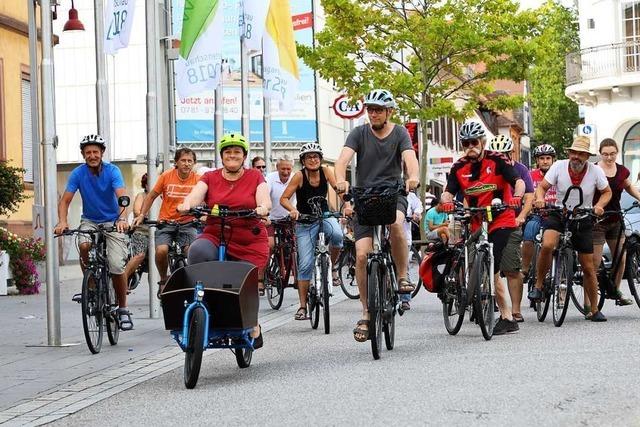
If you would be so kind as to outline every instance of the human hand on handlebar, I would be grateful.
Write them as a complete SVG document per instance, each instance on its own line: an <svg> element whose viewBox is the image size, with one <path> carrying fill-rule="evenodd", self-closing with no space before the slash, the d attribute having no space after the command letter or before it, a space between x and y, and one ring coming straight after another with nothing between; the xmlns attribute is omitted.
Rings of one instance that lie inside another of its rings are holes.
<svg viewBox="0 0 640 427"><path fill-rule="evenodd" d="M545 208L546 203L544 199L536 199L534 202L534 207L540 209Z"/></svg>
<svg viewBox="0 0 640 427"><path fill-rule="evenodd" d="M602 216L604 213L604 208L603 208L599 206L595 205L593 208L593 210L594 214L598 216Z"/></svg>
<svg viewBox="0 0 640 427"><path fill-rule="evenodd" d="M408 192L417 188L419 184L419 180L417 178L413 178L411 177L407 179L405 183L405 188L407 192Z"/></svg>
<svg viewBox="0 0 640 427"><path fill-rule="evenodd" d="M255 211L258 216L266 217L269 213L269 209L263 206L260 205L256 207Z"/></svg>
<svg viewBox="0 0 640 427"><path fill-rule="evenodd" d="M291 219L296 220L298 219L300 214L299 213L296 209L294 209L289 212L289 217L290 215Z"/></svg>
<svg viewBox="0 0 640 427"><path fill-rule="evenodd" d="M336 187L335 189L338 194L340 194L347 193L349 188L349 183L346 181L341 181L336 183Z"/></svg>
<svg viewBox="0 0 640 427"><path fill-rule="evenodd" d="M186 200L182 200L184 201L177 206L177 211L183 214L188 212L191 208L190 203Z"/></svg>
<svg viewBox="0 0 640 427"><path fill-rule="evenodd" d="M133 227L137 227L141 225L143 223L144 219L144 215L141 214L136 217L135 217L133 222L132 225Z"/></svg>
<svg viewBox="0 0 640 427"><path fill-rule="evenodd" d="M63 232L69 228L68 223L64 221L60 221L54 228L54 234L58 235L63 233Z"/></svg>
<svg viewBox="0 0 640 427"><path fill-rule="evenodd" d="M124 218L120 218L115 222L116 229L119 233L123 233L128 230L129 226L128 221Z"/></svg>

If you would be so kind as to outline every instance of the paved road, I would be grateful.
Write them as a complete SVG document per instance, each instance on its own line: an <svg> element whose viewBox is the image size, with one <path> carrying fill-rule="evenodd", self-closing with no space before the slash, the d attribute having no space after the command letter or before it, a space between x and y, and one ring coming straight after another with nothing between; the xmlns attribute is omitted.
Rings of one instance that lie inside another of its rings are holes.
<svg viewBox="0 0 640 427"><path fill-rule="evenodd" d="M206 352L198 386L193 390L184 389L181 368L174 369L60 420L55 425L78 426L105 423L105 417L120 419L124 424L149 425L240 425L340 425L448 424L453 425L640 425L640 408L636 397L640 391L640 364L638 360L640 312L636 306L615 307L609 303L603 308L610 322L599 324L584 321L572 306L563 328L555 328L550 321L538 323L532 310L524 313L526 320L519 333L484 341L477 326L466 321L458 336L449 336L443 327L438 299L421 291L414 302L412 311L399 319L395 350L384 352L380 361L372 360L369 344L359 344L353 340L351 331L358 316L358 302L344 301L332 306L332 334L328 335L310 329L308 322L295 322L288 316L285 323L265 333L265 347L255 354L251 367L243 370L237 368L233 355L227 351Z"/></svg>

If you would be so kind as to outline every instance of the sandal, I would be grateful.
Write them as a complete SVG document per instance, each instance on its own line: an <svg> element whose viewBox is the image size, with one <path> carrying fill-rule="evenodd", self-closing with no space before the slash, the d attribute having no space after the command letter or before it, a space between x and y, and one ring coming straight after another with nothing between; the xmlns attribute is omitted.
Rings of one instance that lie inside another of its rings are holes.
<svg viewBox="0 0 640 427"><path fill-rule="evenodd" d="M333 286L341 286L342 284L342 282L339 274L339 270L337 267L333 267L335 268L332 268L332 282Z"/></svg>
<svg viewBox="0 0 640 427"><path fill-rule="evenodd" d="M400 278L398 282L398 293L401 294L410 294L415 290L415 286L406 278Z"/></svg>
<svg viewBox="0 0 640 427"><path fill-rule="evenodd" d="M524 321L524 319L521 313L512 313L513 320L514 320L519 323L525 322Z"/></svg>
<svg viewBox="0 0 640 427"><path fill-rule="evenodd" d="M264 280L258 280L258 290L259 296L264 296L265 294Z"/></svg>
<svg viewBox="0 0 640 427"><path fill-rule="evenodd" d="M133 325L130 311L126 308L117 308L116 312L118 319L119 326L122 331L127 331L133 329Z"/></svg>
<svg viewBox="0 0 640 427"><path fill-rule="evenodd" d="M262 329L260 325L257 326L260 328L260 334L256 337L253 338L253 349L256 350L262 347L263 347L263 340Z"/></svg>
<svg viewBox="0 0 640 427"><path fill-rule="evenodd" d="M369 331L368 326L370 321L366 319L362 319L357 322L357 326L353 329L354 339L358 342L366 342L369 338ZM366 329L362 327L366 325Z"/></svg>
<svg viewBox="0 0 640 427"><path fill-rule="evenodd" d="M308 319L307 315L307 311L306 307L299 307L295 315L295 320L306 320Z"/></svg>

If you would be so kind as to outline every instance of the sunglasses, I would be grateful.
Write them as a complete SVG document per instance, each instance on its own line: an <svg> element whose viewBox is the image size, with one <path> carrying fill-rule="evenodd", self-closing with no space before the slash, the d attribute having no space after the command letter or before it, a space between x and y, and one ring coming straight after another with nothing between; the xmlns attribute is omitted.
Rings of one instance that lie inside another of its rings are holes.
<svg viewBox="0 0 640 427"><path fill-rule="evenodd" d="M369 106L368 108L367 106L367 112L370 113L380 114L384 112L385 110L384 108L378 107L373 107Z"/></svg>
<svg viewBox="0 0 640 427"><path fill-rule="evenodd" d="M476 146L480 145L481 141L480 139L469 139L467 140L462 140L460 143L463 148L467 148L471 146L475 147Z"/></svg>
<svg viewBox="0 0 640 427"><path fill-rule="evenodd" d="M257 169L266 169L266 165L262 165L262 166L259 165L254 167Z"/></svg>

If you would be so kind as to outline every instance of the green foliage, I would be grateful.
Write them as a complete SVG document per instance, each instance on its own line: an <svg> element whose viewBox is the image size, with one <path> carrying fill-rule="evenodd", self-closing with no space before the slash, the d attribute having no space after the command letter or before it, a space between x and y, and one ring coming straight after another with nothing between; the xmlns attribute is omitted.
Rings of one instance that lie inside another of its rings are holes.
<svg viewBox="0 0 640 427"><path fill-rule="evenodd" d="M23 191L23 183L22 174L24 173L24 169L18 168L11 166L5 161L0 161L0 215L7 215L17 210L22 202L27 198Z"/></svg>
<svg viewBox="0 0 640 427"><path fill-rule="evenodd" d="M493 90L490 82L499 79L524 80L535 51L535 44L531 41L538 23L535 13L518 11L518 3L511 0L445 0L441 2L377 0L323 0L322 5L326 15L326 27L318 33L315 47L298 46L298 53L308 65L354 98L360 97L373 88L387 88L395 95L399 103L399 114L406 117L429 120L448 115L460 121L470 114ZM490 101L500 108L505 110L522 104L519 97L501 97Z"/></svg>
<svg viewBox="0 0 640 427"><path fill-rule="evenodd" d="M537 10L541 23L540 34L536 39L536 55L529 79L531 91L530 98L532 108L533 126L534 133L533 138L538 144L548 143L554 146L559 155L564 155L564 148L571 144L575 127L580 123L578 112L578 106L564 94L565 84L565 57L568 53L579 50L578 24L575 10L563 6L556 1L549 0Z"/></svg>

